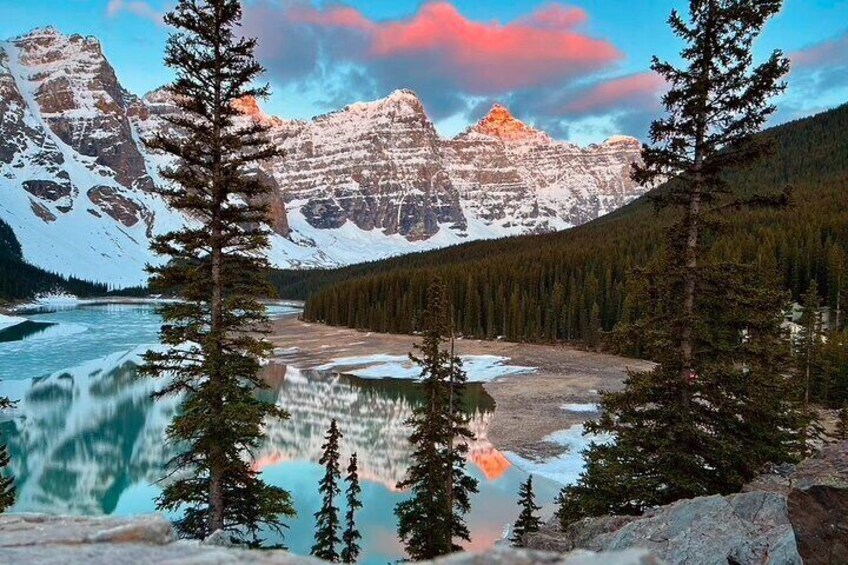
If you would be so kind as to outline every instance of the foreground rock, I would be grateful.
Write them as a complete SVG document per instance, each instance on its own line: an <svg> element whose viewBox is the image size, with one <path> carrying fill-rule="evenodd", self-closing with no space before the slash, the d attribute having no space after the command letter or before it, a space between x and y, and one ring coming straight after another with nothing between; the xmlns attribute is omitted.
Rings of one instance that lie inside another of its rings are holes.
<svg viewBox="0 0 848 565"><path fill-rule="evenodd" d="M284 551L251 551L208 543L200 543L176 540L169 522L160 516L153 516L125 519L101 518L55 517L30 514L0 515L0 564L13 563L25 563L29 565L80 563L91 565L111 565L119 563L170 565L221 565L235 563L250 563L262 565L320 565L325 562L312 558L294 555ZM602 554L584 551L579 551L566 555L499 547L486 554L457 554L431 562L443 565L530 565L539 564L562 565L662 565L661 561L651 555L647 550L637 549Z"/></svg>
<svg viewBox="0 0 848 565"><path fill-rule="evenodd" d="M744 492L727 496L711 496L679 501L656 509L640 517L609 516L585 519L560 532L555 526L527 537L527 545L532 549L562 552L580 548L596 551L612 551L638 547L645 548L671 564L793 565L826 565L848 563L848 441L826 446L816 457L806 460L797 466L778 466L746 487Z"/></svg>

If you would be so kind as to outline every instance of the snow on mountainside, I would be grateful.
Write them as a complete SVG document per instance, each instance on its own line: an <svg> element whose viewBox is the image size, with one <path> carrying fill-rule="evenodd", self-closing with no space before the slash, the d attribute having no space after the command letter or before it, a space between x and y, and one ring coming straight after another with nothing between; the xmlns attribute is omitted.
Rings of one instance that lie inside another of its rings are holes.
<svg viewBox="0 0 848 565"><path fill-rule="evenodd" d="M454 244L462 241L571 227L611 211L644 192L629 180L628 169L640 152L637 140L620 136L586 150L557 140L514 119L506 108L496 105L482 121L454 139L440 138L415 93L400 89L379 101L358 103L309 121L287 121L265 115L253 99L238 103L246 118L269 123L271 138L285 154L255 172L271 185L272 262L279 267L329 267ZM163 182L157 171L169 160L148 150L141 140L167 126L161 116L176 110L167 92L160 89L140 98L124 90L94 37L66 36L48 27L0 44L0 218L9 223L21 243L26 260L45 269L122 286L144 281L144 264L158 260L148 250L150 237L190 221L170 209L151 189Z"/></svg>

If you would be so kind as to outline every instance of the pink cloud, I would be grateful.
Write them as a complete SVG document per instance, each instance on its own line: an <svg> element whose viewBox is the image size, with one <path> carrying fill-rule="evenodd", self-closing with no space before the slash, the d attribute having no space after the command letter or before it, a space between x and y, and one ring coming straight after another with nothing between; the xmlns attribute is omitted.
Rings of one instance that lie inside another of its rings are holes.
<svg viewBox="0 0 848 565"><path fill-rule="evenodd" d="M646 72L612 79L604 82L599 83L580 92L576 97L564 105L563 109L565 113L582 115L603 113L619 108L632 108L637 107L641 109L659 106L660 94L666 86L665 81L658 75L652 72Z"/></svg>
<svg viewBox="0 0 848 565"><path fill-rule="evenodd" d="M581 25L588 21L588 16L586 12L580 8L568 7L557 4L552 4L538 10L520 22L532 27L545 28L559 30L567 29Z"/></svg>
<svg viewBox="0 0 848 565"><path fill-rule="evenodd" d="M574 28L588 19L582 10L557 6L546 7L521 20L506 24L472 21L465 17L449 2L439 1L424 4L417 14L407 19L383 22L370 20L357 10L347 7L316 8L310 5L301 5L288 11L287 16L290 22L322 28L357 32L367 40L361 63L412 64L415 71L471 94L490 94L557 83L565 79L586 75L620 60L622 55L611 43L580 34Z"/></svg>
<svg viewBox="0 0 848 565"><path fill-rule="evenodd" d="M802 69L806 69L825 66L833 64L844 65L848 57L848 30L835 38L818 43L790 54L790 59L794 67Z"/></svg>

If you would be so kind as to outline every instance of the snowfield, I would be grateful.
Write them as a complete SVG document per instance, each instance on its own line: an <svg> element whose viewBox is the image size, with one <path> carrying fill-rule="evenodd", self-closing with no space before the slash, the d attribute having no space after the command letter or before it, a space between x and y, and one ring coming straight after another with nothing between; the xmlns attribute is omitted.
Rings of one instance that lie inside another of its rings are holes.
<svg viewBox="0 0 848 565"><path fill-rule="evenodd" d="M542 476L564 485L569 485L576 482L585 465L583 451L593 443L603 444L612 441L611 435L583 435L583 424L575 424L569 428L555 432L543 438L543 442L553 444L566 450L562 454L546 458L532 460L511 452L503 453L509 461L518 468L527 473Z"/></svg>
<svg viewBox="0 0 848 565"><path fill-rule="evenodd" d="M421 369L406 356L400 355L375 354L375 355L334 358L333 361L313 368L320 371L336 371L368 379L394 378L399 379L414 380L420 377ZM492 355L469 355L461 357L464 369L467 374L469 382L490 382L506 376L531 373L535 371L535 367L516 366L507 364L510 358Z"/></svg>

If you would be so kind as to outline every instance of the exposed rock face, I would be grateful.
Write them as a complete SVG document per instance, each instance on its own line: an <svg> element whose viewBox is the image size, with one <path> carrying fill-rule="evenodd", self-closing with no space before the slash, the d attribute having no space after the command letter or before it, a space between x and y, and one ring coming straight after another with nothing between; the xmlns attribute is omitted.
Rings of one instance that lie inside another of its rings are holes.
<svg viewBox="0 0 848 565"><path fill-rule="evenodd" d="M62 517L27 514L0 514L0 553L4 563L86 563L92 565L111 565L115 563L155 563L163 565L191 564L196 565L220 565L234 563L253 563L261 565L321 565L326 562L310 557L300 556L281 551L252 551L208 543L195 543L176 540L169 523L161 515L128 519L105 519ZM645 550L630 550L622 552L596 553L581 551L563 555L501 547L497 548L482 554L459 553L425 563L451 565L663 565L661 561Z"/></svg>
<svg viewBox="0 0 848 565"><path fill-rule="evenodd" d="M618 137L587 149L551 139L548 135L525 125L512 117L505 108L497 105L478 124L446 143L449 175L458 189L469 213L501 228L529 231L546 231L582 224L618 208L643 192L629 177L630 167L639 157L640 143L632 138Z"/></svg>
<svg viewBox="0 0 848 565"><path fill-rule="evenodd" d="M465 220L457 193L448 177L442 157L439 137L415 94L409 91L396 91L386 99L375 102L353 104L340 111L322 116L308 123L296 122L280 123L271 134L284 151L284 156L270 166L288 201L303 201L303 215L311 226L324 229L337 228L349 221L362 230L380 229L387 235L400 234L411 240L425 239L437 233L440 224L449 224L456 229L465 229Z"/></svg>
<svg viewBox="0 0 848 565"><path fill-rule="evenodd" d="M568 228L611 211L644 192L629 180L629 165L640 156L637 140L620 137L586 149L558 141L514 118L506 108L498 105L479 123L454 139L440 138L415 93L401 89L380 100L355 104L309 121L286 121L265 114L255 99L247 97L234 104L247 124L251 119L270 127L269 136L283 154L264 164L259 175L272 189L266 198L273 234L269 260L280 267L316 267L335 266L483 238ZM47 27L0 44L0 216L14 229L28 261L56 272L119 284L138 284L146 279L145 264L158 261L149 251L150 237L193 221L170 208L153 190L165 183L158 171L173 161L147 148L142 141L171 127L163 117L178 110L170 94L162 88L140 98L124 90L96 38L62 34Z"/></svg>
<svg viewBox="0 0 848 565"><path fill-rule="evenodd" d="M727 496L712 496L680 501L651 511L640 517L609 516L585 519L569 526L563 533L556 524L526 538L527 546L535 549L569 551L575 548L609 551L635 547L647 548L671 564L708 564L761 565L805 564L828 565L848 563L848 442L840 442L823 448L819 454L795 466L781 465L747 485L743 492Z"/></svg>
<svg viewBox="0 0 848 565"><path fill-rule="evenodd" d="M81 155L94 158L96 163L114 172L117 181L128 188L135 183L149 184L144 160L132 136L132 129L125 111L133 97L125 92L119 83L113 69L103 55L100 44L95 38L76 35L66 37L52 28L44 28L12 41L21 73L18 80L25 81L43 121L58 138Z"/></svg>

